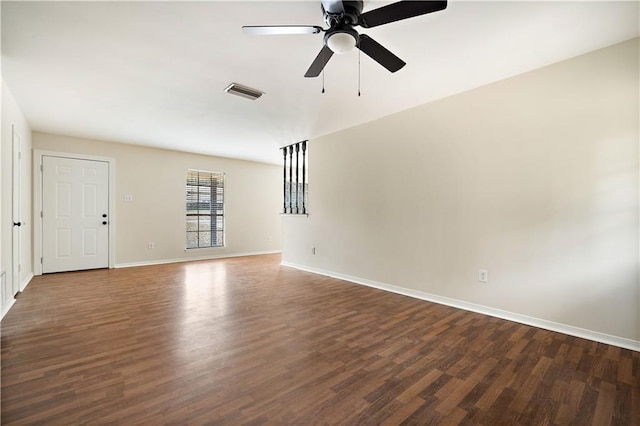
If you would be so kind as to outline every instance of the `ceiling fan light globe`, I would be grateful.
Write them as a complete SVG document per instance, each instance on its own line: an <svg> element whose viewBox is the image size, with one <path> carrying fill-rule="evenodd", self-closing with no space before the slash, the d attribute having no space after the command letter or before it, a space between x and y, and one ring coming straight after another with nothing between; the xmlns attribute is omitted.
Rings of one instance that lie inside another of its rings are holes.
<svg viewBox="0 0 640 426"><path fill-rule="evenodd" d="M339 54L345 53L351 50L356 46L357 42L356 38L352 34L345 32L337 32L330 35L327 40L327 45L334 53Z"/></svg>

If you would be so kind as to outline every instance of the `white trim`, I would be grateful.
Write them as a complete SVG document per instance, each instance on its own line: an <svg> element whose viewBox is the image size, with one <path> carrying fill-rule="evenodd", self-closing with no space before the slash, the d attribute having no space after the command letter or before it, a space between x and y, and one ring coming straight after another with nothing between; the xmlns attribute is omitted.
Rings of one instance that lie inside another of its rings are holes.
<svg viewBox="0 0 640 426"><path fill-rule="evenodd" d="M476 304L442 296L360 278L288 262L281 262L281 265L335 278L411 297L461 309L491 316L573 336L611 345L640 352L640 341L620 337L546 320Z"/></svg>
<svg viewBox="0 0 640 426"><path fill-rule="evenodd" d="M33 273L29 273L21 283L20 286L20 290L21 292L25 290L25 289L33 278L34 276L34 274Z"/></svg>
<svg viewBox="0 0 640 426"><path fill-rule="evenodd" d="M155 265L184 262L216 259L238 257L272 254L278 254L282 252L278 250L279 251L261 251L238 253L229 253L214 255L210 255L184 258L166 259L135 262L116 264L114 268L124 268Z"/></svg>
<svg viewBox="0 0 640 426"><path fill-rule="evenodd" d="M16 302L15 298L12 298L10 302L10 303L7 304L3 310L0 319L3 319L8 312L15 303Z"/></svg>
<svg viewBox="0 0 640 426"><path fill-rule="evenodd" d="M22 217L22 139L13 123L11 126L12 135L11 162L11 172L12 176L11 181L11 223L21 222L25 222ZM21 259L22 249L23 227L18 227L11 225L11 290L14 295L20 290L20 277L21 265L24 261Z"/></svg>
<svg viewBox="0 0 640 426"><path fill-rule="evenodd" d="M42 256L42 218L39 216L42 209L42 156L49 156L85 160L100 161L108 163L109 171L109 209L108 213L109 217L109 268L115 268L115 250L116 244L115 235L116 226L115 189L116 159L109 157L104 157L70 153L33 149L33 222L34 226L33 231L33 265L34 275L42 275L42 264L40 260Z"/></svg>

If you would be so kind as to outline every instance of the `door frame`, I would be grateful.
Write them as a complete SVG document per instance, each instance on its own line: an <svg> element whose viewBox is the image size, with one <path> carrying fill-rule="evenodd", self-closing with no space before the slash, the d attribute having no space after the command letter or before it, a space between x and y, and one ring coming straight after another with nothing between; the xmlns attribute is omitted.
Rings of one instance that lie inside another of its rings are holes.
<svg viewBox="0 0 640 426"><path fill-rule="evenodd" d="M110 157L104 157L52 151L34 149L33 154L33 181L34 191L33 198L34 246L33 255L34 275L42 275L42 255L43 245L42 241L43 235L42 218L41 214L42 210L42 178L43 174L42 167L44 156L48 156L82 160L98 161L107 162L109 171L108 184L108 200L109 204L108 213L110 225L108 239L108 264L110 269L115 268L115 242L116 244L115 231L116 218L115 211L115 159Z"/></svg>
<svg viewBox="0 0 640 426"><path fill-rule="evenodd" d="M17 222L19 223L23 222L22 217L22 139L14 125L11 126L12 132L12 209L11 213L12 219L12 241L11 248L12 263L11 267L12 271L11 280L11 297L13 297L21 291L21 267L22 261L21 257L22 246L21 242L22 238L22 226L17 227L13 224Z"/></svg>

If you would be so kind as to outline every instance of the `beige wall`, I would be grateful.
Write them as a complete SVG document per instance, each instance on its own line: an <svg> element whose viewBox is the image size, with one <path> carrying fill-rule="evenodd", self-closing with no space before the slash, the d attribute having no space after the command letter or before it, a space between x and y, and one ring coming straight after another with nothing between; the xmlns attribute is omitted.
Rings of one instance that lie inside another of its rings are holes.
<svg viewBox="0 0 640 426"><path fill-rule="evenodd" d="M639 168L638 39L636 39L321 138L310 141L310 216L283 218L283 263L400 287L640 342L639 248ZM489 270L489 284L478 284L478 269Z"/></svg>
<svg viewBox="0 0 640 426"><path fill-rule="evenodd" d="M272 165L114 143L33 132L33 149L115 158L116 182L115 194L116 202L116 266L121 265L203 257L279 251L281 235L279 213L281 201L281 168ZM207 170L226 173L225 182L226 247L205 249L185 250L185 181L187 169ZM126 193L133 196L134 202L124 202L123 197ZM153 242L155 247L152 251L147 248L148 242Z"/></svg>
<svg viewBox="0 0 640 426"><path fill-rule="evenodd" d="M13 166L12 161L13 157L12 126L14 126L21 138L22 144L21 176L22 198L21 209L23 226L21 230L21 263L20 284L26 284L33 273L32 262L32 243L31 234L33 227L31 201L31 178L32 174L31 159L31 129L22 112L4 81L2 80L1 92L2 96L1 149L1 172L2 179L1 216L2 220L0 228L1 252L1 270L7 272L7 284L12 286L12 234L13 230L12 221L12 204Z"/></svg>

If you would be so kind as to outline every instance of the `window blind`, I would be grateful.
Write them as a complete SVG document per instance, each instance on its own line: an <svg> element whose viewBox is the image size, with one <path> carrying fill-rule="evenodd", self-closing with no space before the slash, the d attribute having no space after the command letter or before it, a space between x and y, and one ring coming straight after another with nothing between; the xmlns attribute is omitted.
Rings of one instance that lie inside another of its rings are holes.
<svg viewBox="0 0 640 426"><path fill-rule="evenodd" d="M224 247L224 173L193 170L188 170L186 181L186 245L187 249L210 247Z"/></svg>

